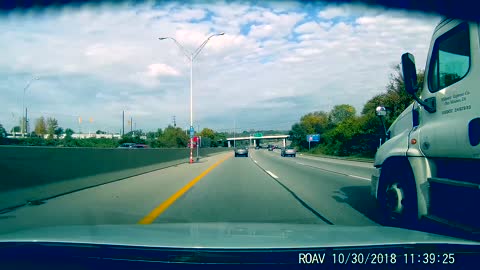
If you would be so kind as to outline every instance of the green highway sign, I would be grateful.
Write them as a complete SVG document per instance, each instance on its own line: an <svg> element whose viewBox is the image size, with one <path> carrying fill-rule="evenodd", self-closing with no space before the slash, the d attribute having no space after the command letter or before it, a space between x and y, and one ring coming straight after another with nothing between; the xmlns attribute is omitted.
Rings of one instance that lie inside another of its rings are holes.
<svg viewBox="0 0 480 270"><path fill-rule="evenodd" d="M261 133L256 133L255 132L254 137L263 137L263 134Z"/></svg>

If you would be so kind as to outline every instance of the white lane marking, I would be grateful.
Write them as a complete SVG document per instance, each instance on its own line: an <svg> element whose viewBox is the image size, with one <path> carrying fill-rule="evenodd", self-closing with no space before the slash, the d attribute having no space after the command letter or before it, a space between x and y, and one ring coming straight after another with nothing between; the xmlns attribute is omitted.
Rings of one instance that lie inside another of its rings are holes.
<svg viewBox="0 0 480 270"><path fill-rule="evenodd" d="M256 160L252 160L256 163L258 162Z"/></svg>
<svg viewBox="0 0 480 270"><path fill-rule="evenodd" d="M278 176L277 176L271 172L267 170L265 171L271 176L276 179L278 179Z"/></svg>
<svg viewBox="0 0 480 270"><path fill-rule="evenodd" d="M319 169L327 171L344 175L359 179L365 180L368 181L372 181L370 180L372 179L359 176L354 175L346 174L339 172L334 171L325 169L315 166L302 163L298 162L296 162L297 164L302 165Z"/></svg>
<svg viewBox="0 0 480 270"><path fill-rule="evenodd" d="M352 175L348 175L348 176L356 178L365 180L370 181L371 181L371 179L363 177Z"/></svg>

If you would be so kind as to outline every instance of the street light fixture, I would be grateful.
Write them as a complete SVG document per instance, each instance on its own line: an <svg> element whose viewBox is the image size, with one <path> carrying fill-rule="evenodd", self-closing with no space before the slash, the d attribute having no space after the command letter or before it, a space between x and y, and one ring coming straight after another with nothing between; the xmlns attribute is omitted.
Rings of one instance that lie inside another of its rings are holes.
<svg viewBox="0 0 480 270"><path fill-rule="evenodd" d="M24 88L23 90L22 107L22 115L23 113L22 125L21 129L22 133L22 137L25 137L25 132L27 128L27 110L25 106L25 95L26 91L35 80L39 80L41 78L37 77L33 77L27 84Z"/></svg>
<svg viewBox="0 0 480 270"><path fill-rule="evenodd" d="M169 39L175 42L175 44L179 47L190 62L190 133L190 163L193 163L193 133L192 135L193 127L193 62L194 60L205 46L212 37L216 36L220 36L226 34L222 31L221 33L213 34L208 37L195 51L191 52L186 49L175 39L171 37L160 37L159 40L164 40Z"/></svg>

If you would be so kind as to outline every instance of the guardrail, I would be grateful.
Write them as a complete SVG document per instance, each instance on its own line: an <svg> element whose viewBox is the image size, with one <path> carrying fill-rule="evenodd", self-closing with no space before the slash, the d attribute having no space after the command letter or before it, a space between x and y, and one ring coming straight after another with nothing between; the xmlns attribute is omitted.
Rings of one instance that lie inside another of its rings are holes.
<svg viewBox="0 0 480 270"><path fill-rule="evenodd" d="M163 168L189 162L189 149L116 149L82 148L29 147L17 146L0 146L0 209L15 207L34 201L43 200L63 194L111 182ZM226 148L199 148L199 157L205 157L213 154L230 150Z"/></svg>

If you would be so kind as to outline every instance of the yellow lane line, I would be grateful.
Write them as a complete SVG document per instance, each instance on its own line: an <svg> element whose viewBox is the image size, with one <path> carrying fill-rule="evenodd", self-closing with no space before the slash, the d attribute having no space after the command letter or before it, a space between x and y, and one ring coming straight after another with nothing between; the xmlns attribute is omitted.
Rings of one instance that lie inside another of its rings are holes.
<svg viewBox="0 0 480 270"><path fill-rule="evenodd" d="M147 215L138 222L138 224L150 224L169 207L179 198L184 194L200 180L205 176L212 170L226 160L232 156L228 154L228 156L217 162L203 172L192 180L186 185L179 190L169 198L154 209Z"/></svg>

